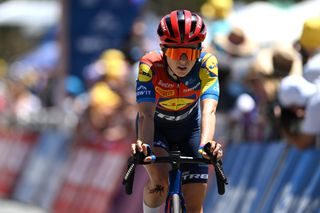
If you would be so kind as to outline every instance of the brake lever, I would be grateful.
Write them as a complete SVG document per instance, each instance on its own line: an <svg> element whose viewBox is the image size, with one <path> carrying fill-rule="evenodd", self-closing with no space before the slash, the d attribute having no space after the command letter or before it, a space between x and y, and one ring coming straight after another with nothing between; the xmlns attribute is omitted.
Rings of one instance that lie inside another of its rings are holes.
<svg viewBox="0 0 320 213"><path fill-rule="evenodd" d="M217 158L215 155L214 156L210 150L212 144L208 143L203 148L207 155L209 156L210 160L213 164L215 169L217 182L218 190L219 194L222 195L225 193L225 185L227 185L228 184L227 179L224 173L222 166L222 160L217 160Z"/></svg>

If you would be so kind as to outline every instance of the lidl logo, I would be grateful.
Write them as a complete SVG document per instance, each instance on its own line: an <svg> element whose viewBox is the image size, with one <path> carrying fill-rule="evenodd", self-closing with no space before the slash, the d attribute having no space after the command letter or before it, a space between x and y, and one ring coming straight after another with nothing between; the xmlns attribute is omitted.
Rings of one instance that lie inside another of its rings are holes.
<svg viewBox="0 0 320 213"><path fill-rule="evenodd" d="M194 99L186 98L174 98L176 99L172 99L161 101L159 103L162 107L167 109L174 110L179 110L183 108L184 108L190 104L194 102Z"/></svg>
<svg viewBox="0 0 320 213"><path fill-rule="evenodd" d="M144 64L140 64L139 69L139 71L138 80L142 82L147 82L151 80L152 78L152 71L148 65Z"/></svg>

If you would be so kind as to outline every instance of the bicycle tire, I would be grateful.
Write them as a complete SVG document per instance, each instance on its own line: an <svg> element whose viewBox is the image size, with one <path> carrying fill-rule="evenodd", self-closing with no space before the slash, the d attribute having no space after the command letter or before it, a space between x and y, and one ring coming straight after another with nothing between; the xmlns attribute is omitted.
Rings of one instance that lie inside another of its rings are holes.
<svg viewBox="0 0 320 213"><path fill-rule="evenodd" d="M178 194L174 194L172 197L172 206L171 204L172 209L171 212L174 213L179 213L183 212L181 210L180 200L180 196Z"/></svg>

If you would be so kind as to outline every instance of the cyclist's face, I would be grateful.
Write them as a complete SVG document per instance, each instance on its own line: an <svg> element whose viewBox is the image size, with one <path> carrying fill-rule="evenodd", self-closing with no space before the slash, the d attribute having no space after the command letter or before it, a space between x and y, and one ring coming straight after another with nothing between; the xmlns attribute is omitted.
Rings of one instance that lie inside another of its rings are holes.
<svg viewBox="0 0 320 213"><path fill-rule="evenodd" d="M198 45L190 45L188 46L182 47L176 48L178 47L172 47L168 46L165 53L167 61L169 68L175 75L179 77L183 77L187 75L190 72L196 61L199 57L201 52L198 48Z"/></svg>

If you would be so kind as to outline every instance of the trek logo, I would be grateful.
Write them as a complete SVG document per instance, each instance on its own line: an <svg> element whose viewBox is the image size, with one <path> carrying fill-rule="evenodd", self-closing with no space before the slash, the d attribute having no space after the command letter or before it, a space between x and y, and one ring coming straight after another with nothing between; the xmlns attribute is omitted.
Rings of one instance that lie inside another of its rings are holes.
<svg viewBox="0 0 320 213"><path fill-rule="evenodd" d="M183 180L189 180L194 179L198 180L200 179L207 180L208 178L208 174L183 174L182 177Z"/></svg>
<svg viewBox="0 0 320 213"><path fill-rule="evenodd" d="M167 115L161 113L157 111L156 112L157 117L162 118L160 119L165 119L169 121L178 121L182 120L186 118L191 114L198 104L195 104L191 109L186 112L182 114L177 116Z"/></svg>

